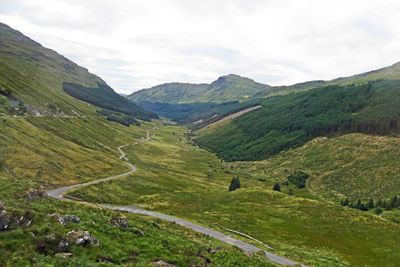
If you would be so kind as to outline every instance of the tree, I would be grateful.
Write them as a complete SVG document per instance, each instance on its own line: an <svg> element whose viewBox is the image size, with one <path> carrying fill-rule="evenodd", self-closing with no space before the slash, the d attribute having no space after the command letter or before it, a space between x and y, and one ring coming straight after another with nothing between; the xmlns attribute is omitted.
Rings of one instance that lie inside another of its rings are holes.
<svg viewBox="0 0 400 267"><path fill-rule="evenodd" d="M279 191L280 193L281 189L280 183L275 183L272 189L272 190L277 191Z"/></svg>
<svg viewBox="0 0 400 267"><path fill-rule="evenodd" d="M238 177L233 177L230 184L229 189L229 191L233 191L240 188L241 186L241 185L240 181Z"/></svg>

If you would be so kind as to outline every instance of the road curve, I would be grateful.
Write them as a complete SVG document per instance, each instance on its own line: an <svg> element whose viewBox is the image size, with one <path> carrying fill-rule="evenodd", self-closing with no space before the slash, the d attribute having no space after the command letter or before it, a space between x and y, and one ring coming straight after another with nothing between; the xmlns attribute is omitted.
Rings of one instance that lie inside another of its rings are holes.
<svg viewBox="0 0 400 267"><path fill-rule="evenodd" d="M150 140L150 135L147 130L146 136L133 143L126 144L119 147L117 149L120 154L119 159L124 160L126 164L130 167L130 170L124 173L97 180L84 183L67 186L47 191L48 196L61 201L72 201L107 209L138 214L145 215L171 222L172 222L197 232L214 238L227 244L235 246L247 253L252 254L258 252L263 251L268 259L273 262L286 266L292 266L299 265L305 267L307 266L291 260L263 250L253 245L225 234L185 220L180 218L152 211L134 207L126 206L118 206L105 204L91 203L78 200L71 197L65 196L70 190L88 186L100 183L117 179L129 175L136 171L136 166L128 162L129 160L122 148L128 146L146 142Z"/></svg>

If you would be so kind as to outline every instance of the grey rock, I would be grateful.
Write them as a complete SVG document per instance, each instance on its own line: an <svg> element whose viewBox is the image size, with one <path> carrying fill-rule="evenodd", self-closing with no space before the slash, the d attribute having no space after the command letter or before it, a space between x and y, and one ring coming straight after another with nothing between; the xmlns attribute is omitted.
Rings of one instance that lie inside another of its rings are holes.
<svg viewBox="0 0 400 267"><path fill-rule="evenodd" d="M39 189L35 190L31 189L27 191L26 196L27 200L31 201L39 198L43 198L43 197L47 196L47 194L43 187Z"/></svg>
<svg viewBox="0 0 400 267"><path fill-rule="evenodd" d="M62 215L64 216L59 216L58 218L58 222L62 225L64 226L69 223L80 223L80 218L78 216L74 215Z"/></svg>
<svg viewBox="0 0 400 267"><path fill-rule="evenodd" d="M66 259L72 257L73 255L72 253L60 252L61 253L56 253L55 256L59 258Z"/></svg>
<svg viewBox="0 0 400 267"><path fill-rule="evenodd" d="M0 211L0 231L4 231L8 229L9 227L10 222L10 218L5 210L1 210L3 211Z"/></svg>
<svg viewBox="0 0 400 267"><path fill-rule="evenodd" d="M115 217L109 220L109 222L110 224L119 228L126 229L129 227L129 223L126 217L120 216L119 217Z"/></svg>
<svg viewBox="0 0 400 267"><path fill-rule="evenodd" d="M85 246L86 245L95 245L95 246L99 245L99 241L87 231L84 231L79 229L77 230L73 230L69 232L68 233L65 238L65 240L72 244Z"/></svg>
<svg viewBox="0 0 400 267"><path fill-rule="evenodd" d="M154 267L155 266L160 267L175 267L175 265L169 263L162 260L157 260L159 261L153 262Z"/></svg>

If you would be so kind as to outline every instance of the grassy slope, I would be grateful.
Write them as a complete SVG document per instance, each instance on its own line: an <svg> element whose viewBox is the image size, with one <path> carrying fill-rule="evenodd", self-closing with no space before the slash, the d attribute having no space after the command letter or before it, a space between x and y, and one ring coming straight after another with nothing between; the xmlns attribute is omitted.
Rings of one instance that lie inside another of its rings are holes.
<svg viewBox="0 0 400 267"><path fill-rule="evenodd" d="M398 108L400 101L400 81L379 81L358 86L337 86L325 87L300 93L266 99L261 103L262 107L237 118L221 127L199 132L197 142L202 145L211 149L227 160L247 160L262 159L291 147L300 146L314 137L356 132L386 135L400 132L400 114Z"/></svg>
<svg viewBox="0 0 400 267"><path fill-rule="evenodd" d="M400 182L399 169L396 162L400 152L400 137L392 137L373 136L361 134L349 134L340 137L324 138L318 138L311 141L301 147L283 152L266 160L257 162L241 162L237 164L238 168L248 171L257 179L265 179L271 188L274 182L283 182L289 174L296 170L303 170L311 175L307 185L314 194L322 195L327 198L337 201L346 197L353 199L361 198L365 200L371 197L375 199L384 198L389 199L400 192Z"/></svg>
<svg viewBox="0 0 400 267"><path fill-rule="evenodd" d="M241 251L183 229L177 226L140 216L127 215L131 226L143 230L146 235L142 237L137 235L134 230L119 230L106 223L116 212L103 211L71 203L63 203L49 199L36 200L31 203L24 199L27 188L38 188L42 186L49 188L62 184L76 183L108 176L127 170L127 165L122 165L115 148L120 145L131 142L145 135L145 129L151 125L144 122L142 127L124 127L100 118L9 118L1 119L0 136L0 200L4 201L9 213L29 210L35 215L31 226L10 231L0 232L0 266L18 266L50 264L56 266L98 265L101 259L105 258L114 263L139 266L149 266L151 262L161 259L182 266L204 264L206 258L216 265L247 266L272 266L258 256L250 258L244 255ZM100 240L100 247L73 247L74 258L65 260L54 257L51 252L47 255L36 252L35 245L49 234L55 233L58 238L75 228L88 230ZM77 214L83 222L76 225L72 224L64 228L47 216L55 211L64 214ZM218 246L223 249L213 255L207 251Z"/></svg>
<svg viewBox="0 0 400 267"><path fill-rule="evenodd" d="M95 75L89 73L87 69L81 67L52 50L45 48L39 44L13 29L4 24L0 23L0 94L5 91L11 92L13 96L24 103L26 107L31 113L35 112L55 114L63 114L76 115L75 112L86 115L93 115L95 109L93 106L73 98L63 91L63 83L67 82L75 84L88 88L95 88L100 87L100 90L107 86L105 82ZM105 92L100 92L107 95L103 104L108 104L113 106L118 105L123 106L136 116L138 114L143 115L142 118L149 115L144 110L133 103L127 101L122 97L117 94L110 88ZM4 96L0 96L0 113L12 114L9 107L13 105ZM93 100L99 97L88 94L92 99L85 99L85 101L96 104Z"/></svg>
<svg viewBox="0 0 400 267"><path fill-rule="evenodd" d="M210 84L196 84L174 83L169 83L156 86L151 88L138 91L128 96L128 98L136 102L145 101L176 104L181 103L207 103L209 102L220 103L239 100L245 100L259 93L269 89L270 87L263 84L257 83L250 79L230 74L232 75L222 76Z"/></svg>
<svg viewBox="0 0 400 267"><path fill-rule="evenodd" d="M309 199L299 196L311 194L301 191L297 192L298 197L270 191L272 180L260 182L257 172L266 168L261 162L252 177L251 166L233 164L232 169L213 155L201 149L188 145L183 136L185 129L174 127L168 127L157 131L153 141L128 150L129 157L138 165L138 173L128 178L78 190L73 195L92 201L125 204L133 204L179 216L222 230L229 228L244 232L273 246L277 252L316 266L339 266L347 261L356 266L381 266L382 262L387 266L395 266L399 260L397 253L393 253L393 249L400 240L396 233L400 230L400 226L373 215L356 210L342 207L324 200ZM235 173L240 175L243 188L233 192L226 191L230 180Z"/></svg>

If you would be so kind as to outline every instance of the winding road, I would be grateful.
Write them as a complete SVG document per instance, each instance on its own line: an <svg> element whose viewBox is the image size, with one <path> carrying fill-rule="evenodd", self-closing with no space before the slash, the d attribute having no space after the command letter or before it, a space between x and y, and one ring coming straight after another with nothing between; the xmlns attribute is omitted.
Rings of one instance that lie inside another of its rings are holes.
<svg viewBox="0 0 400 267"><path fill-rule="evenodd" d="M135 142L123 145L117 148L120 155L119 159L123 160L130 167L129 171L121 174L112 176L105 178L84 183L61 187L59 188L47 191L48 196L61 201L72 201L107 209L138 214L145 215L161 219L167 221L172 222L197 232L214 238L227 244L235 246L247 253L252 254L258 252L263 251L268 259L273 262L286 266L292 266L299 265L305 267L307 266L286 258L261 249L251 244L235 238L223 233L185 220L180 218L148 210L127 206L119 206L86 202L71 197L65 196L70 190L97 184L108 181L114 180L126 176L135 172L136 170L136 166L130 163L128 157L122 149L128 146L147 142L151 140L149 132L147 130L146 135L147 136L140 139Z"/></svg>

